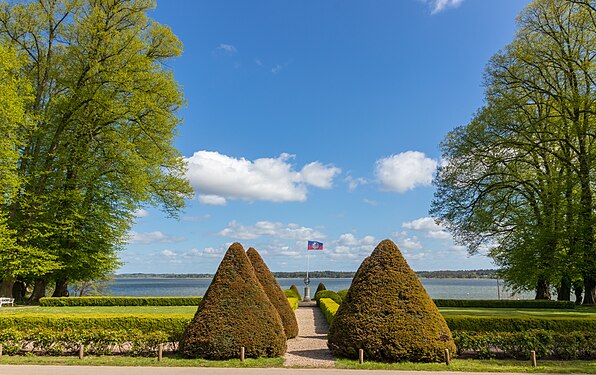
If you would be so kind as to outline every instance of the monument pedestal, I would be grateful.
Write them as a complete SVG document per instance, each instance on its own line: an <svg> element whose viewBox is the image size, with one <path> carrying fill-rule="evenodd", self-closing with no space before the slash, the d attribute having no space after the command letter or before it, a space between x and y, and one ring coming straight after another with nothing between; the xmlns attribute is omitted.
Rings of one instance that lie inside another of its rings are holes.
<svg viewBox="0 0 596 375"><path fill-rule="evenodd" d="M311 301L310 294L310 289L307 285L304 289L304 296L303 301L305 302L309 302Z"/></svg>

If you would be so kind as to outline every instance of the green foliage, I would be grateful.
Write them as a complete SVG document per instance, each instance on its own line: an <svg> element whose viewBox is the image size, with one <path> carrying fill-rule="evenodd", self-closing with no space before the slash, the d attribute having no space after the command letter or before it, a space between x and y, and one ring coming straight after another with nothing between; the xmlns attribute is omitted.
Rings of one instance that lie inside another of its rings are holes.
<svg viewBox="0 0 596 375"><path fill-rule="evenodd" d="M356 274L346 297L338 309L330 328L327 344L334 354L350 358L357 358L359 349L363 349L366 358L382 361L400 361L405 360L429 362L443 360L444 348L454 352L455 348L450 331L444 319L418 279L405 260L396 245L391 240L383 240L375 249L370 256L363 261Z"/></svg>
<svg viewBox="0 0 596 375"><path fill-rule="evenodd" d="M124 297L102 296L96 297L62 297L40 298L40 305L49 307L64 306L197 306L201 301L203 297Z"/></svg>
<svg viewBox="0 0 596 375"><path fill-rule="evenodd" d="M596 332L596 318L550 318L528 317L472 316L446 316L445 319L449 327L452 331L494 332L520 332L538 329L559 332L569 332L573 331L590 332Z"/></svg>
<svg viewBox="0 0 596 375"><path fill-rule="evenodd" d="M596 359L596 335L595 331L577 332L557 332L542 330L531 330L520 332L477 332L455 331L454 337L459 353L466 352L472 352L481 358L490 358L495 357L496 353L516 358L529 359L531 351L535 351L538 358L552 358L565 360L580 359L591 360Z"/></svg>
<svg viewBox="0 0 596 375"><path fill-rule="evenodd" d="M342 300L346 298L348 291L347 289L343 289L345 290L341 290L336 293L340 296L340 297Z"/></svg>
<svg viewBox="0 0 596 375"><path fill-rule="evenodd" d="M538 308L555 309L575 309L575 302L565 301L539 300L468 300L446 299L434 299L435 304L439 307L472 307L495 308L529 308L534 309Z"/></svg>
<svg viewBox="0 0 596 375"><path fill-rule="evenodd" d="M315 294L323 290L327 290L326 289L325 285L321 282L322 283L319 283L316 289Z"/></svg>
<svg viewBox="0 0 596 375"><path fill-rule="evenodd" d="M299 300L300 302L301 298L300 295L295 292L294 290L290 289L285 289L287 290L283 290L284 294L289 298L295 298Z"/></svg>
<svg viewBox="0 0 596 375"><path fill-rule="evenodd" d="M287 297L288 303L289 303L292 310L295 311L299 306L299 299L297 298L291 297Z"/></svg>
<svg viewBox="0 0 596 375"><path fill-rule="evenodd" d="M314 298L317 302L318 305L321 298L329 298L335 301L338 305L342 303L342 299L336 292L328 290L323 290L318 292L317 292L314 297Z"/></svg>
<svg viewBox="0 0 596 375"><path fill-rule="evenodd" d="M329 325L331 325L339 307L339 303L338 305L333 299L329 298L321 298L318 302L319 306L321 309Z"/></svg>
<svg viewBox="0 0 596 375"><path fill-rule="evenodd" d="M296 285L292 284L289 289L293 291L295 296L301 300L302 300L301 294L300 294L299 290Z"/></svg>
<svg viewBox="0 0 596 375"><path fill-rule="evenodd" d="M245 347L246 357L274 357L282 355L286 348L286 339L279 315L262 288L257 278L242 246L238 243L233 243L227 251L195 315L180 342L180 351L184 356L214 359L237 358L241 347Z"/></svg>
<svg viewBox="0 0 596 375"><path fill-rule="evenodd" d="M258 252L253 248L249 248L246 254L252 265L256 276L260 284L281 318L282 324L286 338L295 338L298 334L298 325L295 314L290 305L286 296Z"/></svg>

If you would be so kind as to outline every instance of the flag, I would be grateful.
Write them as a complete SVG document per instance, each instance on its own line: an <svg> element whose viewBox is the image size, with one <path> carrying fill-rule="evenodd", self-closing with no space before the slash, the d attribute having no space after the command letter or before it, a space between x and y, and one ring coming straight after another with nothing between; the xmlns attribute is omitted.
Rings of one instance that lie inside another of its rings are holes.
<svg viewBox="0 0 596 375"><path fill-rule="evenodd" d="M308 241L308 250L323 250L323 244L322 242L314 241Z"/></svg>

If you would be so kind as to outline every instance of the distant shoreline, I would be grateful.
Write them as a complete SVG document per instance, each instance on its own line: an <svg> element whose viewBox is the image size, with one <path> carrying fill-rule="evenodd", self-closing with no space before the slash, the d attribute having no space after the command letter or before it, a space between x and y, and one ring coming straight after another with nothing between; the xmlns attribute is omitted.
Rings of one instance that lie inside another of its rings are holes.
<svg viewBox="0 0 596 375"><path fill-rule="evenodd" d="M464 270L452 271L448 270L434 271L417 271L416 274L421 278L464 279L497 279L497 270L491 269L482 269L480 270ZM166 274L144 273L126 273L124 274L116 274L111 277L116 278L165 278L169 279L186 278L212 278L214 274ZM313 279L332 278L353 278L355 272L341 271L311 271L308 276ZM306 278L306 272L272 272L276 278Z"/></svg>

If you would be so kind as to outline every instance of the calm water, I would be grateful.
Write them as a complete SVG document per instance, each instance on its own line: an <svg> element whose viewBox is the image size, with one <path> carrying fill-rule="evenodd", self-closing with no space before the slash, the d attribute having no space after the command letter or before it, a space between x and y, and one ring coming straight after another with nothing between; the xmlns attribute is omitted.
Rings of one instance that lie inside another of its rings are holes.
<svg viewBox="0 0 596 375"><path fill-rule="evenodd" d="M129 296L203 296L211 282L211 278L185 278L177 279L155 278L117 278L110 284L108 293L112 295ZM497 299L497 282L493 279L426 279L422 278L422 283L431 297L438 299ZM339 279L311 279L311 297L321 281L327 289L336 291L349 288L352 280L351 278L343 278ZM288 289L294 283L303 294L304 288L303 279L278 279L278 282L283 289ZM503 294L501 289L502 298L531 299L533 295L527 294L512 296L508 293Z"/></svg>

